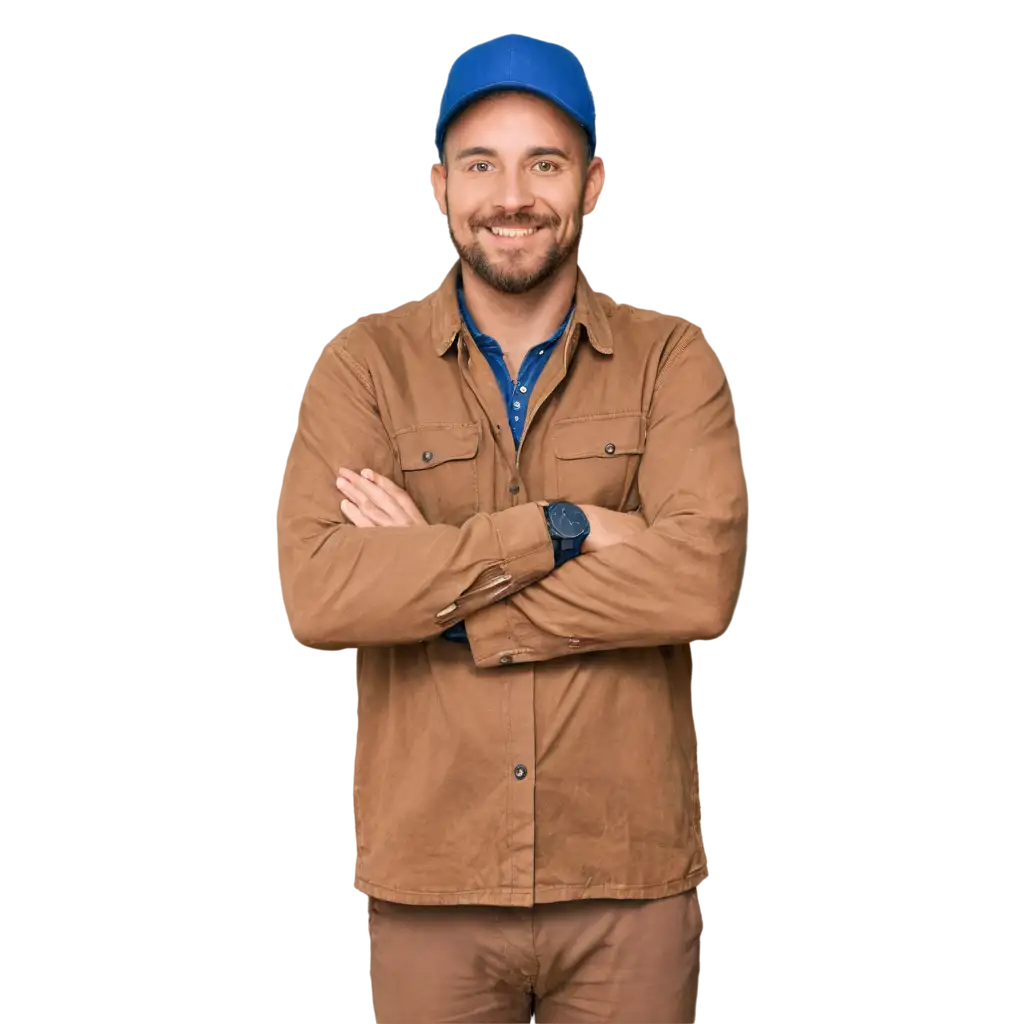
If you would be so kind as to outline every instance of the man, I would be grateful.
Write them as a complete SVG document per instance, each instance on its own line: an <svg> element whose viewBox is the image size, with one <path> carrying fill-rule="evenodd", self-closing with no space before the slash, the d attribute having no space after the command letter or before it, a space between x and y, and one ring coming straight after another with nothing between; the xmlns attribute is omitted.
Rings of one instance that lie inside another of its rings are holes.
<svg viewBox="0 0 1024 1024"><path fill-rule="evenodd" d="M359 708L354 794L358 854L354 885L368 896L373 1000L378 1021L653 1021L694 1020L702 922L695 887L706 876L690 693L690 642L724 632L737 602L745 555L747 500L730 392L721 366L698 327L681 318L621 305L592 290L576 264L583 217L594 209L604 182L591 93L580 62L563 47L512 34L472 48L452 66L437 126L433 188L459 257L436 293L388 312L362 317L325 346L308 382L284 476L278 517L280 569L289 624L300 643L328 651L356 646Z"/></svg>

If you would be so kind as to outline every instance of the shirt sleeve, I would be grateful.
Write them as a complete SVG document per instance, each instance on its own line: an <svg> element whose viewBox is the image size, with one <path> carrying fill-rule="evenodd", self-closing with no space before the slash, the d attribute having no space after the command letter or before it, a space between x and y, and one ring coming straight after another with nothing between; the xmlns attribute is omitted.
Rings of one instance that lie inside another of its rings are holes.
<svg viewBox="0 0 1024 1024"><path fill-rule="evenodd" d="M665 358L656 383L649 416L646 444L638 474L638 486L647 529L607 549L582 555L516 593L465 618L473 660L478 667L555 658L570 654L619 648L668 645L716 637L727 629L738 599L746 554L747 496L731 394L722 366L698 327L688 324Z"/></svg>
<svg viewBox="0 0 1024 1024"><path fill-rule="evenodd" d="M296 433L286 462L277 515L279 569L285 608L294 637L305 646L329 650L351 647L413 643L436 637L454 622L542 577L554 567L554 554L541 505L530 502L494 513L475 513L460 527L439 524L389 528L359 528L347 521L340 509L341 494L335 484L339 467L369 467L395 480L399 463L378 408L371 373L345 345L345 332L324 348L310 376L300 406Z"/></svg>

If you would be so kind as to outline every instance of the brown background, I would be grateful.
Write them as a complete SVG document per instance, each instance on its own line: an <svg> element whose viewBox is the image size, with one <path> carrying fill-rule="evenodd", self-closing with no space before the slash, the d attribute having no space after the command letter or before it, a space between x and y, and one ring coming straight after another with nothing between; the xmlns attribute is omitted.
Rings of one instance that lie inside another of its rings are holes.
<svg viewBox="0 0 1024 1024"><path fill-rule="evenodd" d="M269 496L299 377L318 335L356 309L372 309L418 289L441 268L442 243L420 190L428 114L443 58L461 39L500 27L595 29L1024 28L1022 12L758 10L697 11L19 11L0 14L0 429L3 493L0 569L0 1019L3 1024L367 1021L366 957L348 885L347 680L342 659L302 660L281 632L269 576ZM735 380L750 463L755 518L743 607L729 639L702 652L707 815L715 867L706 900L710 1020L1021 1020L1024 917L1024 697L1021 689L1024 475L1024 246L1019 228L598 227L589 242L591 264L605 280L679 307L708 333Z"/></svg>

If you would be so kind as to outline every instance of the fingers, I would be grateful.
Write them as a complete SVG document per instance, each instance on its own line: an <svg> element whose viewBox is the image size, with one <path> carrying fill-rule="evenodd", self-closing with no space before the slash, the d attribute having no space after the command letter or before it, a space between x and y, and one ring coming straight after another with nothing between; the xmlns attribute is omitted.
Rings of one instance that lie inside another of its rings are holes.
<svg viewBox="0 0 1024 1024"><path fill-rule="evenodd" d="M407 526L426 522L407 493L385 477L365 469L361 475L342 467L336 480L336 486L361 513L367 525L382 526Z"/></svg>
<svg viewBox="0 0 1024 1024"><path fill-rule="evenodd" d="M395 525L390 511L375 500L367 481L361 480L349 470L342 469L336 481L337 488L347 498L347 505L357 509L366 525L377 526L388 526Z"/></svg>
<svg viewBox="0 0 1024 1024"><path fill-rule="evenodd" d="M412 523L427 524L425 520L417 506L407 492L388 478L371 470L364 470L365 479L377 484L384 492L388 494L397 505L401 507Z"/></svg>
<svg viewBox="0 0 1024 1024"><path fill-rule="evenodd" d="M375 527L377 524L363 514L355 504L347 499L342 499L340 506L343 513L353 525L363 528L371 527Z"/></svg>

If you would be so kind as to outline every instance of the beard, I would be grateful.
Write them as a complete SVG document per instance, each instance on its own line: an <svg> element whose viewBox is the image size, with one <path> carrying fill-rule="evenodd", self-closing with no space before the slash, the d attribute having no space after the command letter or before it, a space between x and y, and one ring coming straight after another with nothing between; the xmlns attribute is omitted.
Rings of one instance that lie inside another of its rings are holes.
<svg viewBox="0 0 1024 1024"><path fill-rule="evenodd" d="M533 271L516 270L514 264L507 268L497 266L489 260L479 240L474 236L474 241L468 245L462 245L455 236L449 214L448 219L449 233L453 244L460 258L474 270L478 276L495 289L507 294L522 294L538 286L549 279L578 249L582 233L583 221L583 199L582 194L576 213L576 232L561 246L554 240L547 250L539 266ZM555 215L551 218L541 220L517 215L512 220L470 221L470 227L475 230L485 230L489 227L548 227L553 230L561 224L561 218Z"/></svg>

